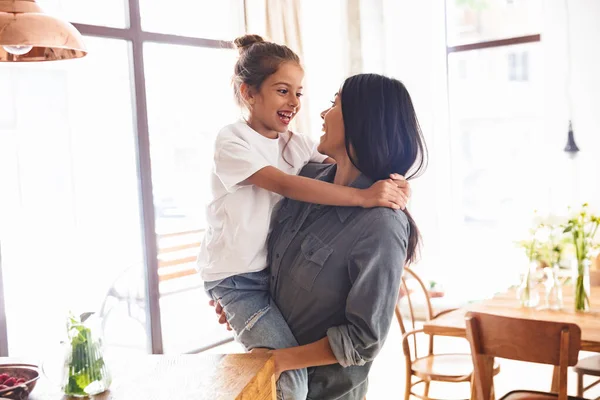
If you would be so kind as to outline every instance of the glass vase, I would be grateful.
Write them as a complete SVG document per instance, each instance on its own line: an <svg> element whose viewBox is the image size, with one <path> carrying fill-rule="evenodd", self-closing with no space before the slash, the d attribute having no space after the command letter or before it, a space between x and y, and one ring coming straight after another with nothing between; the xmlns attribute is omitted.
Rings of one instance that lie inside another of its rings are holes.
<svg viewBox="0 0 600 400"><path fill-rule="evenodd" d="M68 339L65 345L64 364L62 378L62 390L67 396L84 397L95 395L106 391L111 383L111 377L104 361L102 340L99 334L100 330L97 318L87 318L83 314L80 320L70 316L67 326Z"/></svg>
<svg viewBox="0 0 600 400"><path fill-rule="evenodd" d="M538 306L540 299L539 294L535 288L534 275L535 271L537 267L537 263L530 263L526 272L523 276L522 281L517 291L517 297L522 307L533 308Z"/></svg>
<svg viewBox="0 0 600 400"><path fill-rule="evenodd" d="M555 263L552 267L545 268L546 280L545 284L546 288L545 294L546 308L553 310L561 310L563 306L563 300L562 285L559 278L559 265Z"/></svg>
<svg viewBox="0 0 600 400"><path fill-rule="evenodd" d="M574 299L575 311L580 312L587 312L591 310L590 297L590 276L589 272L590 266L590 260L586 258L582 260L577 260L576 267L574 273Z"/></svg>

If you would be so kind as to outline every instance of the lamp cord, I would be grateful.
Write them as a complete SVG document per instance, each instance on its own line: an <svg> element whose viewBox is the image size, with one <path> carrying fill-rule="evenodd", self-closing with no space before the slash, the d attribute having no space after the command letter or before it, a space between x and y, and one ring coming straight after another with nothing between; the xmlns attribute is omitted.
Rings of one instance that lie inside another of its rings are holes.
<svg viewBox="0 0 600 400"><path fill-rule="evenodd" d="M572 97L571 93L572 87L572 81L571 75L572 71L571 42L570 16L569 9L569 0L565 0L565 19L566 41L566 50L567 62L566 69L567 73L566 80L566 91L568 106L568 114L570 123L573 117Z"/></svg>

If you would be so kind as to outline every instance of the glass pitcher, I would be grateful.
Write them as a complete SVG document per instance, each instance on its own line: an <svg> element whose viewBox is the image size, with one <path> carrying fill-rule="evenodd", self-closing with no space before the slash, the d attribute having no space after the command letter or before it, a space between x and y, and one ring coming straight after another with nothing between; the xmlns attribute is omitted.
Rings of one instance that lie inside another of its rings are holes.
<svg viewBox="0 0 600 400"><path fill-rule="evenodd" d="M535 275L536 271L538 265L537 262L531 262L527 267L526 271L523 275L521 283L517 290L517 299L520 303L522 307L533 308L537 307L539 303L540 299L539 294L536 287Z"/></svg>
<svg viewBox="0 0 600 400"><path fill-rule="evenodd" d="M98 318L90 317L93 313L85 313L79 318L70 316L67 323L67 335L68 339L65 345L64 363L61 388L67 396L84 397L101 393L107 390L111 383L111 377L103 358L102 340L99 334Z"/></svg>
<svg viewBox="0 0 600 400"><path fill-rule="evenodd" d="M552 267L548 267L544 268L545 273L547 278L545 283L546 289L545 295L546 301L546 307L551 310L561 310L563 306L563 299L562 286L559 275L559 266L556 262Z"/></svg>

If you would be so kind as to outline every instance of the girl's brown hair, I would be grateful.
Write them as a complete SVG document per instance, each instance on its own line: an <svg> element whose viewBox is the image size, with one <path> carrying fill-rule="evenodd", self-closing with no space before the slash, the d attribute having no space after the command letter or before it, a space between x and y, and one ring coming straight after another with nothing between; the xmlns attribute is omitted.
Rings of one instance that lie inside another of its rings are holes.
<svg viewBox="0 0 600 400"><path fill-rule="evenodd" d="M286 46L266 41L259 35L244 35L234 40L233 42L238 49L240 54L234 68L233 84L234 88L234 93L236 100L240 106L246 105L241 93L241 85L244 83L255 90L258 91L263 83L268 77L276 72L281 64L285 62L293 62L300 65L300 59L296 53Z"/></svg>

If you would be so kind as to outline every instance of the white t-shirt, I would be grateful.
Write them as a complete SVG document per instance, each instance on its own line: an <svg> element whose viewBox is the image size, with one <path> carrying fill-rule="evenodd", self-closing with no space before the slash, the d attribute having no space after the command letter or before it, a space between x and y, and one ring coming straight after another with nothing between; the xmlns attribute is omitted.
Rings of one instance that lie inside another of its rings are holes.
<svg viewBox="0 0 600 400"><path fill-rule="evenodd" d="M215 281L239 274L263 270L267 265L267 238L269 233L272 213L281 196L245 182L245 180L264 167L273 166L288 174L297 174L309 162L321 162L327 157L318 153L316 143L307 137L299 134L281 133L277 139L269 139L256 132L242 120L225 127L218 133L215 144L214 167L211 177L213 200L207 207L207 216L208 228L197 261L197 266L203 281Z"/></svg>

